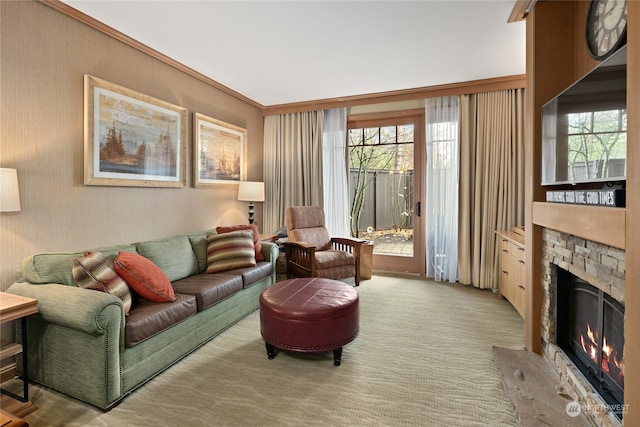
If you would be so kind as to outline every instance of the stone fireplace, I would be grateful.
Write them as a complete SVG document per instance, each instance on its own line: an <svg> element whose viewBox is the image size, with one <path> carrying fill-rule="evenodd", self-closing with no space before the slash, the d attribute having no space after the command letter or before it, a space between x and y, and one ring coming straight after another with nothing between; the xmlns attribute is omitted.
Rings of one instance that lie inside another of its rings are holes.
<svg viewBox="0 0 640 427"><path fill-rule="evenodd" d="M578 288L589 287L598 301L624 309L625 273L625 251L546 228L543 232L543 261L542 342L544 356L560 375L562 382L562 390L557 390L573 400L578 400L583 411L598 426L622 426L621 417L624 413L623 399L616 401L615 397L621 397L619 389L614 398L607 392L608 388L606 384L602 387L596 386L588 371L582 372L584 367L568 348L563 337L568 327L564 308L558 309L558 303L565 304L566 296L565 281L579 282ZM624 362L623 349L619 350L620 376L624 376ZM605 367L603 360L597 359L596 368ZM586 311L598 311L594 308Z"/></svg>

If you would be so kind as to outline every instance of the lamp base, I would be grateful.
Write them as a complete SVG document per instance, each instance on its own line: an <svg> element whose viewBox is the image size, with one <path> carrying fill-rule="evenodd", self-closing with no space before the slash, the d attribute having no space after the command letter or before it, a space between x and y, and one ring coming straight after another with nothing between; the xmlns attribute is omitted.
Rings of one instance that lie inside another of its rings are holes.
<svg viewBox="0 0 640 427"><path fill-rule="evenodd" d="M253 224L254 222L254 205L252 201L248 206L249 207L248 211L249 215L249 224Z"/></svg>

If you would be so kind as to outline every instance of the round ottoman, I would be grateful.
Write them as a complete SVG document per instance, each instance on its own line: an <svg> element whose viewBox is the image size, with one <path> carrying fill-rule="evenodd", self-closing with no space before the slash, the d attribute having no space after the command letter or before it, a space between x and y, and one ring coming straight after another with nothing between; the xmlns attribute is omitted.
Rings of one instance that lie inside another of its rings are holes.
<svg viewBox="0 0 640 427"><path fill-rule="evenodd" d="M272 360L275 356L275 349L298 352L324 352L333 350L334 365L339 366L341 362L342 347L357 337L359 326L359 300L357 291L351 286L339 281L320 278L297 278L276 283L263 291L260 297L260 315L261 333L265 341L268 358Z"/></svg>

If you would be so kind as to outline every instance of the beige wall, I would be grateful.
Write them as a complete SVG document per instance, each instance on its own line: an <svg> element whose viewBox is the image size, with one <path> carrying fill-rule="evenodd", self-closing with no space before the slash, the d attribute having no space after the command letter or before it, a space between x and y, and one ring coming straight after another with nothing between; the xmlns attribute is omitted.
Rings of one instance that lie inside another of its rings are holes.
<svg viewBox="0 0 640 427"><path fill-rule="evenodd" d="M262 180L263 113L259 109L231 96L36 1L0 1L0 166L18 169L22 208L21 213L0 213L0 290L6 289L14 280L20 261L28 255L45 251L69 251L156 238L223 225L247 223L247 204L236 200L237 186L212 189L196 189L192 187L191 169L192 113L197 112L246 128L248 132L248 180ZM178 189L83 186L83 77L86 73L165 101L185 107L189 110L189 131L187 163L187 187ZM261 220L261 204L256 205L257 222Z"/></svg>

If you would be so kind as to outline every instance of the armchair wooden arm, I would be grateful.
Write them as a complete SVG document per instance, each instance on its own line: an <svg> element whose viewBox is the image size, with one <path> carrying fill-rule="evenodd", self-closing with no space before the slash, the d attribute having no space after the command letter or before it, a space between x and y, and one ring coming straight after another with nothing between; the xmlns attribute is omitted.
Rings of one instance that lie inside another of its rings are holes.
<svg viewBox="0 0 640 427"><path fill-rule="evenodd" d="M295 277L317 277L317 268L315 260L315 256L317 249L315 246L306 242L285 242L285 250L287 266L287 274L288 278ZM335 237L331 239L331 249L351 253L355 259L355 266L356 272L355 277L356 287L361 280L360 267L361 246L370 243L365 240L353 238Z"/></svg>
<svg viewBox="0 0 640 427"><path fill-rule="evenodd" d="M287 277L315 277L316 271L315 257L316 247L306 242L285 242L285 251L287 267Z"/></svg>
<svg viewBox="0 0 640 427"><path fill-rule="evenodd" d="M349 252L353 254L356 258L356 261L359 257L360 249L363 244L368 243L368 241L360 239L352 238L334 237L330 239L332 244L332 249L337 250L341 250Z"/></svg>

